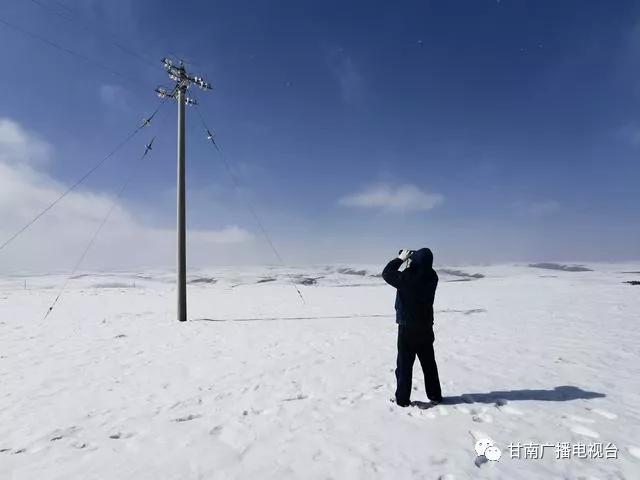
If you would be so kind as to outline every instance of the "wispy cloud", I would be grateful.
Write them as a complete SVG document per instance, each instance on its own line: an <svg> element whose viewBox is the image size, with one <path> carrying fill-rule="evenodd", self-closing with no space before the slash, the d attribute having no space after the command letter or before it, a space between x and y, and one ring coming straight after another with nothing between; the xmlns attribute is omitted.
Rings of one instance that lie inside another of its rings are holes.
<svg viewBox="0 0 640 480"><path fill-rule="evenodd" d="M114 201L111 195L84 190L77 190L72 192L43 217L28 231L0 252L0 270L28 269L65 269L72 265ZM51 146L25 130L16 122L6 118L0 120L0 233L0 241L5 240L64 191L67 187L38 169L37 164L50 159ZM88 265L102 268L144 265L165 265L173 263L175 244L175 232L171 229L151 227L141 222L123 201L115 200L115 208L94 249L100 253L87 257ZM191 259L210 259L222 256L222 250L250 240L252 235L238 225L229 225L217 230L190 230L188 238ZM32 162L33 157L39 157L39 162Z"/></svg>
<svg viewBox="0 0 640 480"><path fill-rule="evenodd" d="M561 207L560 203L554 200L540 200L542 201L526 202L516 202L515 205L516 210L522 214L527 216L538 217L543 217L555 214L559 211Z"/></svg>
<svg viewBox="0 0 640 480"><path fill-rule="evenodd" d="M616 130L615 134L618 138L627 143L635 147L640 146L640 125L633 123L624 125L624 126Z"/></svg>
<svg viewBox="0 0 640 480"><path fill-rule="evenodd" d="M339 204L343 206L376 209L385 211L396 212L425 211L430 210L444 202L444 196L440 194L427 192L412 184L407 184L396 186L392 186L383 184L373 186L362 191L350 194L340 199Z"/></svg>
<svg viewBox="0 0 640 480"><path fill-rule="evenodd" d="M6 165L21 166L38 166L48 162L51 154L51 146L39 138L35 135L31 134L25 130L17 123L5 118L0 118L0 162Z"/></svg>
<svg viewBox="0 0 640 480"><path fill-rule="evenodd" d="M208 241L212 243L223 244L238 243L247 241L251 239L251 235L246 230L234 225L235 226L229 226L221 230L215 231L200 231L194 232L199 235L200 239L204 241Z"/></svg>
<svg viewBox="0 0 640 480"><path fill-rule="evenodd" d="M119 110L126 110L128 107L127 93L125 89L118 85L105 84L100 87L99 92L100 100L105 106Z"/></svg>
<svg viewBox="0 0 640 480"><path fill-rule="evenodd" d="M328 65L332 75L337 82L339 87L342 100L346 103L352 105L363 101L365 89L364 79L354 60L341 48L331 50L327 56Z"/></svg>
<svg viewBox="0 0 640 480"><path fill-rule="evenodd" d="M126 30L133 30L138 24L137 16L135 10L136 0L120 0L116 2L106 2L102 0L84 0L76 3L75 7L84 10L85 15L100 21L112 28L116 28L121 31Z"/></svg>

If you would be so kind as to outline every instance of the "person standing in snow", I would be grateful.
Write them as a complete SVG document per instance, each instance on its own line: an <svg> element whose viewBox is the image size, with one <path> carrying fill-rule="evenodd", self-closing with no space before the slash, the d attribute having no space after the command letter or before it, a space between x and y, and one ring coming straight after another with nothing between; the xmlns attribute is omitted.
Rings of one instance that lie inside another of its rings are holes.
<svg viewBox="0 0 640 480"><path fill-rule="evenodd" d="M424 248L417 251L401 250L398 257L390 261L383 270L382 277L390 285L397 289L395 304L396 314L396 322L398 326L396 380L397 378L396 403L400 406L405 407L411 405L410 398L412 383L412 372L416 354L423 370L427 396L434 406L442 401L442 396L433 346L434 339L433 324L433 302L439 278L433 268L433 255L430 249ZM405 261L409 265L402 271L398 270Z"/></svg>

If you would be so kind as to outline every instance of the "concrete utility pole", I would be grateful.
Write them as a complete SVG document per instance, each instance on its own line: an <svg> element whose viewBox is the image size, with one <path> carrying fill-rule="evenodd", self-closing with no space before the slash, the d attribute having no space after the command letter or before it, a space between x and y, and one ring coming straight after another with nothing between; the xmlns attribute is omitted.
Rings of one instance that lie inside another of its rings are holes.
<svg viewBox="0 0 640 480"><path fill-rule="evenodd" d="M186 96L187 91L191 84L195 84L203 90L210 90L212 86L199 76L190 76L181 61L177 66L170 59L164 58L162 62L170 78L176 82L172 90L159 86L155 91L162 98L170 97L176 99L178 104L177 177L177 316L179 321L183 322L187 320L186 279L186 190L185 173L186 169L185 148L185 105L196 105L195 100Z"/></svg>

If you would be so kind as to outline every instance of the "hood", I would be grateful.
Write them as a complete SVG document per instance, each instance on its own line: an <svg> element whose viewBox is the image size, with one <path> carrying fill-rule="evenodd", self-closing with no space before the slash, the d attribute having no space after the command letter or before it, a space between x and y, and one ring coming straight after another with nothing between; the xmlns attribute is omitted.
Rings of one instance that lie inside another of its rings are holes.
<svg viewBox="0 0 640 480"><path fill-rule="evenodd" d="M429 248L423 248L414 252L411 256L411 266L418 270L426 271L432 269L433 263L433 254Z"/></svg>

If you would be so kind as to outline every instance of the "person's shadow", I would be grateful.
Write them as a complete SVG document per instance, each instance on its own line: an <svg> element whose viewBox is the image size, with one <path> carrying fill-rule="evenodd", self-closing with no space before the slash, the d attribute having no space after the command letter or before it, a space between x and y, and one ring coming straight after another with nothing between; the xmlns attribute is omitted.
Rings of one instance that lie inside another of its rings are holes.
<svg viewBox="0 0 640 480"><path fill-rule="evenodd" d="M607 397L602 393L587 391L575 386L558 386L551 390L529 389L516 390L494 391L486 393L471 393L455 396L443 397L442 404L449 405L480 403L493 403L499 406L511 401L531 400L538 401L568 401L580 399L590 399ZM421 408L429 408L430 403L417 401L413 404Z"/></svg>

